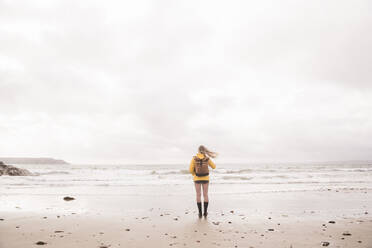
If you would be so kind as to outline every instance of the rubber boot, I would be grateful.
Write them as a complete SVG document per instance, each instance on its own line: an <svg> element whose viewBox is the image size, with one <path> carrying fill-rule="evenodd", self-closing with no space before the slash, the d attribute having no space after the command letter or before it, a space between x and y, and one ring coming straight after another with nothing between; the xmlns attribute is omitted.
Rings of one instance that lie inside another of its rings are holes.
<svg viewBox="0 0 372 248"><path fill-rule="evenodd" d="M208 203L210 202L204 202L204 217L207 217L208 213L207 208L208 210Z"/></svg>
<svg viewBox="0 0 372 248"><path fill-rule="evenodd" d="M201 202L197 202L197 204L199 212L199 218L203 217L202 216L202 207Z"/></svg>

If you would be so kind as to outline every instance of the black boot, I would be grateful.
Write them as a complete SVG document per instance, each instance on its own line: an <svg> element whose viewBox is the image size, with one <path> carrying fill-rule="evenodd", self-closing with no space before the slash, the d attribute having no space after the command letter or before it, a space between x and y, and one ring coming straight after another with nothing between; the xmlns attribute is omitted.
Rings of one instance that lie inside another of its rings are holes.
<svg viewBox="0 0 372 248"><path fill-rule="evenodd" d="M204 217L207 217L208 213L207 211L208 207L208 203L210 202L204 202Z"/></svg>
<svg viewBox="0 0 372 248"><path fill-rule="evenodd" d="M202 209L201 202L197 202L197 204L199 212L199 218L203 217L202 216Z"/></svg>

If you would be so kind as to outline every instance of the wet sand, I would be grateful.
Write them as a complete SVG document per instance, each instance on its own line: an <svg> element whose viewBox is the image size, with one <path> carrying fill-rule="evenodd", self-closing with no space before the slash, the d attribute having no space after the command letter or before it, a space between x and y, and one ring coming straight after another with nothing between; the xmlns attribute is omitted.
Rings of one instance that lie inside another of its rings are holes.
<svg viewBox="0 0 372 248"><path fill-rule="evenodd" d="M368 211L372 207L371 191L367 189L348 189L296 192L280 192L240 194L212 194L208 219L198 219L192 194L185 198L192 190L180 195L156 194L158 187L152 194L149 188L146 194L102 195L92 194L88 195L70 194L76 200L64 201L65 194L44 194L28 196L13 194L2 194L0 200L4 207L0 209L0 248L47 247L213 247L372 247L372 214Z"/></svg>

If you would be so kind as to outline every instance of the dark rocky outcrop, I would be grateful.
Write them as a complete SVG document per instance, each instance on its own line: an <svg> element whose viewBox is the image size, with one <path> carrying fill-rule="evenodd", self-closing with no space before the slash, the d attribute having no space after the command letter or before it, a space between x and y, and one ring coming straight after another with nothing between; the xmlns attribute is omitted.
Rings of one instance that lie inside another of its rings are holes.
<svg viewBox="0 0 372 248"><path fill-rule="evenodd" d="M15 176L28 176L32 175L32 173L25 169L18 168L11 165L7 165L0 161L0 176L4 175Z"/></svg>

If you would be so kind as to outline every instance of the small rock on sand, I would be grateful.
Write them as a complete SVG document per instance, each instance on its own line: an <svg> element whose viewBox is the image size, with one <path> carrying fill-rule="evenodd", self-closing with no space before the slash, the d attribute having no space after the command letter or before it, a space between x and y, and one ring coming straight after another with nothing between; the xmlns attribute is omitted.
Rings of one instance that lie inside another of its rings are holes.
<svg viewBox="0 0 372 248"><path fill-rule="evenodd" d="M39 241L34 244L38 245L46 245L47 243L43 241Z"/></svg>
<svg viewBox="0 0 372 248"><path fill-rule="evenodd" d="M67 196L63 198L65 201L70 201L75 200L75 198L68 196Z"/></svg>
<svg viewBox="0 0 372 248"><path fill-rule="evenodd" d="M347 231L346 231L341 235L347 236L351 236L351 233Z"/></svg>
<svg viewBox="0 0 372 248"><path fill-rule="evenodd" d="M335 224L335 221L330 221L327 223Z"/></svg>
<svg viewBox="0 0 372 248"><path fill-rule="evenodd" d="M269 229L267 230L269 231L273 231L275 230L271 228Z"/></svg>
<svg viewBox="0 0 372 248"><path fill-rule="evenodd" d="M130 231L130 229L128 228L126 228L125 231Z"/></svg>
<svg viewBox="0 0 372 248"><path fill-rule="evenodd" d="M322 242L322 246L329 246L331 244L328 242Z"/></svg>

